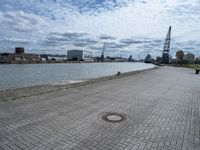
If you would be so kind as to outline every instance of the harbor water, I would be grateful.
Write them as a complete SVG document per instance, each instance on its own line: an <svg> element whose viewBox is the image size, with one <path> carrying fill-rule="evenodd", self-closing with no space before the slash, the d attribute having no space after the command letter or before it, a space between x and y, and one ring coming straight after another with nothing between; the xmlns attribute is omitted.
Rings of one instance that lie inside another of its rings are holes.
<svg viewBox="0 0 200 150"><path fill-rule="evenodd" d="M117 73L119 71L123 73L126 72L141 70L147 69L149 68L153 68L154 66L153 64L137 63L81 63L72 63L68 64L8 64L0 65L0 90L10 89L38 85L45 85L49 84L53 85L58 84L65 84L84 81L85 80L92 79L105 76L113 75Z"/></svg>

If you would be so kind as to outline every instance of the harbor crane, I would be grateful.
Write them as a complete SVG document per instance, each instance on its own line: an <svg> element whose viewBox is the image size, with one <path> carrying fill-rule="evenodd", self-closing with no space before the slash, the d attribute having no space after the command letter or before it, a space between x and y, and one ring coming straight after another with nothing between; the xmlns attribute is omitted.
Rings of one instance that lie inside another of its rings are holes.
<svg viewBox="0 0 200 150"><path fill-rule="evenodd" d="M170 25L166 38L165 39L163 51L162 56L162 63L167 63L165 64L171 63L170 47L171 39L171 28L172 28Z"/></svg>

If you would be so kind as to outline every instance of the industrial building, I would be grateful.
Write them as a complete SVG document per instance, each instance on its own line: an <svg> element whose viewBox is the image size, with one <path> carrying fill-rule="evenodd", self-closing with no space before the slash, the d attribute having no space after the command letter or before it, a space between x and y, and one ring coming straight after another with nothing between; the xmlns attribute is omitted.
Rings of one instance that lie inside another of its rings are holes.
<svg viewBox="0 0 200 150"><path fill-rule="evenodd" d="M15 49L15 53L0 53L0 63L35 63L40 62L40 56L37 54L35 54L25 53L25 49L22 47L16 47Z"/></svg>
<svg viewBox="0 0 200 150"><path fill-rule="evenodd" d="M183 60L184 63L189 64L193 64L195 61L195 55L191 53L187 53L189 54L184 55Z"/></svg>
<svg viewBox="0 0 200 150"><path fill-rule="evenodd" d="M144 60L145 63L153 63L154 59L152 58L150 54L147 54L147 55Z"/></svg>
<svg viewBox="0 0 200 150"><path fill-rule="evenodd" d="M68 60L73 61L84 61L93 60L93 55L92 51L80 50L68 50L67 55Z"/></svg>

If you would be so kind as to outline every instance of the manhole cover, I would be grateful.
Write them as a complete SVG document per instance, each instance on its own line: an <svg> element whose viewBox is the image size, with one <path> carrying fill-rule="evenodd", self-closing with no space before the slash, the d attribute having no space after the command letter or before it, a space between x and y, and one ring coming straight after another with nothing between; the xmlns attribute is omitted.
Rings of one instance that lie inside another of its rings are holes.
<svg viewBox="0 0 200 150"><path fill-rule="evenodd" d="M114 122L112 123L117 122L121 122L125 120L127 118L123 115L118 113L107 113L103 115L102 118L104 120L110 122Z"/></svg>

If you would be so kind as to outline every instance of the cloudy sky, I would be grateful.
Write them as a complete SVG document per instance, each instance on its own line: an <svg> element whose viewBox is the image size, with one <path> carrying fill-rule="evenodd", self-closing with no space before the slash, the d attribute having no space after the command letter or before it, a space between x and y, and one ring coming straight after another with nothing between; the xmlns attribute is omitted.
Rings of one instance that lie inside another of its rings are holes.
<svg viewBox="0 0 200 150"><path fill-rule="evenodd" d="M173 56L177 49L182 49L188 52L192 52L200 56L200 0L0 0L0 52L13 52L15 46L22 46L26 48L28 52L37 53L66 54L66 51L70 49L82 49L94 51L95 56L101 53L104 42L106 45L106 55L113 56L126 56L133 55L134 58L143 57L149 52L152 56L162 55L163 43L170 25L172 26L172 48L171 52Z"/></svg>

